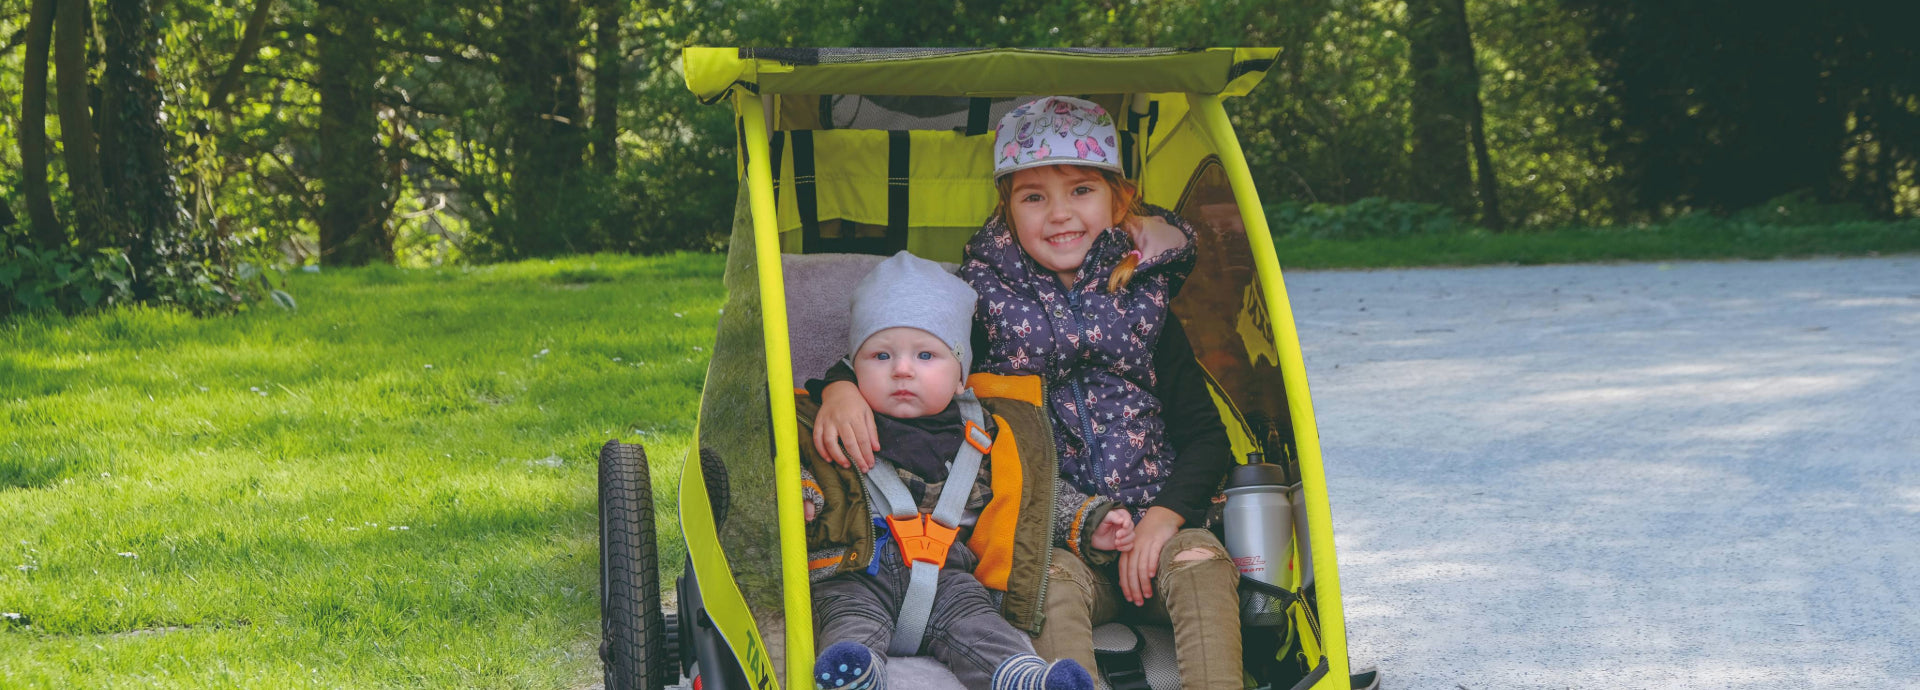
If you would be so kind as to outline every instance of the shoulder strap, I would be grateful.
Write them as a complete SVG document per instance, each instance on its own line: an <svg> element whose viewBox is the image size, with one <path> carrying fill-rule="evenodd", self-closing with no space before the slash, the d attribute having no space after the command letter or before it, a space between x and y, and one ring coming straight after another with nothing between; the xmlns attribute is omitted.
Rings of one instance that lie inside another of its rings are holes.
<svg viewBox="0 0 1920 690"><path fill-rule="evenodd" d="M930 519L949 531L957 528L981 465L985 449L991 444L979 442L984 437L984 414L978 399L969 389L956 395L966 432L966 439L961 443ZM943 564L920 560L909 560L910 580L902 601L888 653L893 656L910 656L918 654L937 591L938 573ZM862 475L872 495L876 511L897 518L920 518L919 509L891 462L877 458L874 467ZM905 545L896 540L896 547L906 556ZM939 558L944 561L944 550Z"/></svg>

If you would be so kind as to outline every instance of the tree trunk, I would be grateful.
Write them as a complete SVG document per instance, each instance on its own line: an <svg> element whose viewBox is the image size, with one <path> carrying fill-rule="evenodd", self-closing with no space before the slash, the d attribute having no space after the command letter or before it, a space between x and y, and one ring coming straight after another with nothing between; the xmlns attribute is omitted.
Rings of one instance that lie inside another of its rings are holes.
<svg viewBox="0 0 1920 690"><path fill-rule="evenodd" d="M394 252L386 221L391 210L383 184L386 167L378 136L373 89L377 79L375 60L373 19L352 0L322 0L317 4L321 30L317 33L319 78L318 89L321 101L318 175L324 195L319 220L319 249L321 261L328 265L357 266L376 261L390 262Z"/></svg>
<svg viewBox="0 0 1920 690"><path fill-rule="evenodd" d="M107 47L105 63L101 162L109 209L131 235L126 239L134 275L133 292L135 299L146 300L156 296L153 280L171 259L187 249L172 159L167 155L169 134L162 121L164 101L157 79L156 52L162 38L157 30L151 0L109 0L102 30Z"/></svg>
<svg viewBox="0 0 1920 690"><path fill-rule="evenodd" d="M217 111L226 109L229 98L238 87L239 80L247 65L257 53L274 0L256 0L256 4L245 27L240 44L226 70L209 96L208 106Z"/></svg>
<svg viewBox="0 0 1920 690"><path fill-rule="evenodd" d="M1413 197L1419 201L1443 205L1464 217L1472 213L1472 180L1469 165L1469 142L1472 114L1477 98L1477 81L1462 0L1407 0L1408 38L1413 83L1411 109L1412 148L1411 155Z"/></svg>
<svg viewBox="0 0 1920 690"><path fill-rule="evenodd" d="M90 83L86 66L86 52L88 47L87 0L60 0L55 19L54 61L57 69L59 116L62 132L62 147L67 165L68 185L73 200L75 233L83 252L114 246L112 241L121 233L114 232L112 214L107 211L89 102Z"/></svg>
<svg viewBox="0 0 1920 690"><path fill-rule="evenodd" d="M509 13L514 32L502 57L507 102L511 177L503 246L509 254L521 256L548 256L582 249L592 209L582 207L587 197L580 185L588 142L582 116L577 33L580 29L578 0L527 0Z"/></svg>
<svg viewBox="0 0 1920 690"><path fill-rule="evenodd" d="M1468 69L1472 74L1473 95L1471 101L1471 143L1475 165L1482 226L1495 231L1505 230L1506 223L1500 207L1497 176L1486 140L1484 110L1480 97L1480 82L1470 26L1467 22L1464 0L1456 0L1462 23L1460 37L1464 43Z"/></svg>
<svg viewBox="0 0 1920 690"><path fill-rule="evenodd" d="M621 68L623 57L621 42L620 22L624 3L620 0L596 0L595 75L593 130L593 160L596 171L603 175L613 175L616 167L618 128L617 118L622 89Z"/></svg>
<svg viewBox="0 0 1920 690"><path fill-rule="evenodd" d="M28 24L22 95L22 122L18 138L23 166L22 184L33 241L42 249L64 246L67 240L53 207L47 173L49 148L45 129L47 102L48 57L51 42L57 0L33 0Z"/></svg>

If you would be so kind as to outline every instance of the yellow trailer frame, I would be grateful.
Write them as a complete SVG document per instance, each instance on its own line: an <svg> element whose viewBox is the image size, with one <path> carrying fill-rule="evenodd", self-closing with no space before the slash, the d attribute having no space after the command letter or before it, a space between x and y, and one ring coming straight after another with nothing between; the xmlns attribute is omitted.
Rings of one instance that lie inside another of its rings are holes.
<svg viewBox="0 0 1920 690"><path fill-rule="evenodd" d="M775 656L785 656L785 679L809 678L814 654L794 401L786 392L793 385L782 252L798 250L791 200L777 200L776 181L789 190L802 174L780 161L770 143L774 134L807 127L781 100L837 94L1003 98L1057 93L1109 94L1130 109L1149 103L1170 125L1154 144L1140 146L1138 177L1150 203L1170 206L1188 180L1158 173L1153 161L1212 158L1224 171L1248 241L1259 296L1248 303L1262 305L1280 378L1305 509L1313 588L1311 602L1293 611L1305 654L1319 662L1311 688L1346 690L1350 673L1331 518L1319 442L1298 336L1266 217L1222 99L1247 93L1260 79L1277 50L1244 48L1118 53L1013 49L908 52L845 62L812 61L780 51L690 47L683 59L686 82L705 104L727 101L734 109L745 217L751 222L752 261L765 366L766 412L770 421L781 596L784 612L783 654L772 654L740 587L709 508L699 455L690 452L681 473L679 511L691 563L712 622L736 653L753 688L778 688L781 675ZM955 194L914 206L916 226L966 233L983 218L981 202L991 194L990 177L982 176L978 193ZM855 195L824 212L851 219L874 216L874 200ZM975 143L935 131L924 136L927 147L949 146L956 161ZM856 156L868 139L850 130L834 141L838 152ZM1230 423L1237 452L1259 446L1253 432ZM951 239L922 246L958 248ZM1222 411L1231 414L1233 402L1222 401Z"/></svg>

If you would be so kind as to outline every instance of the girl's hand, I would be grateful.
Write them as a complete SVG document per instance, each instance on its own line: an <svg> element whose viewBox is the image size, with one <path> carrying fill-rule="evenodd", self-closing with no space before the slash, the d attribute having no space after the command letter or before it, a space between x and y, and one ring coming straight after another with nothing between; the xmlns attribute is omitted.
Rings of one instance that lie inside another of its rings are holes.
<svg viewBox="0 0 1920 690"><path fill-rule="evenodd" d="M1140 252L1143 260L1151 259L1169 251L1180 248L1186 244L1188 238L1180 230L1157 216L1139 215L1128 223L1127 230L1133 240L1135 248Z"/></svg>
<svg viewBox="0 0 1920 690"><path fill-rule="evenodd" d="M1153 596L1152 585L1162 548L1184 523L1184 518L1171 510L1157 506L1148 509L1133 530L1134 534L1133 549L1121 554L1118 568L1119 582L1125 598L1138 607Z"/></svg>
<svg viewBox="0 0 1920 690"><path fill-rule="evenodd" d="M1132 520L1130 515L1125 509L1117 507L1106 514L1090 538L1089 543L1095 549L1126 552L1132 549L1135 540Z"/></svg>
<svg viewBox="0 0 1920 690"><path fill-rule="evenodd" d="M813 427L813 440L816 450L822 457L843 467L857 466L862 472L870 470L874 463L874 452L880 450L872 409L861 396L856 385L848 381L839 381L828 385L821 393L822 402Z"/></svg>

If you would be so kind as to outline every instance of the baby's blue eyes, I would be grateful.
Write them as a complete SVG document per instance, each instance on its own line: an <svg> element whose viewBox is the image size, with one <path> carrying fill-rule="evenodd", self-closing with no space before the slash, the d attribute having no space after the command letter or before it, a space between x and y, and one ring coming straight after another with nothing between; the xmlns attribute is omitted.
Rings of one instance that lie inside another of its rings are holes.
<svg viewBox="0 0 1920 690"><path fill-rule="evenodd" d="M918 354L918 358L924 361L933 359L933 355L931 352L923 351Z"/></svg>
<svg viewBox="0 0 1920 690"><path fill-rule="evenodd" d="M923 351L917 354L917 358L924 361L931 360L934 356L932 352L928 351ZM890 353L880 352L873 355L876 360L885 361L892 359Z"/></svg>

